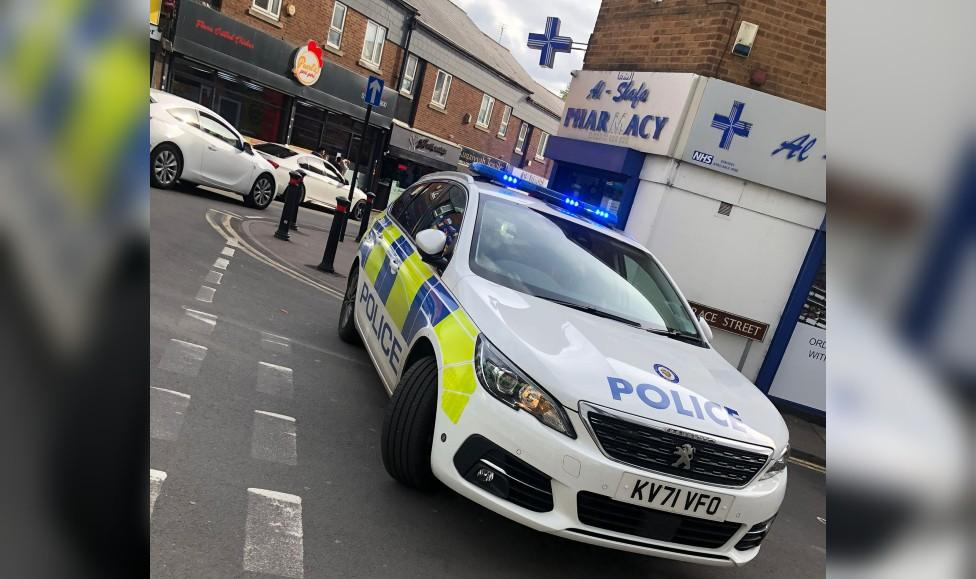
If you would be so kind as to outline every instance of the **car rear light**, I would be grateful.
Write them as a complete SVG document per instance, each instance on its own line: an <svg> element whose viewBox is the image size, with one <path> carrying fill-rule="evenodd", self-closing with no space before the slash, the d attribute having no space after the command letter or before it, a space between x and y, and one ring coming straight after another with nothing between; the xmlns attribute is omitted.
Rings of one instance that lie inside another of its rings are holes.
<svg viewBox="0 0 976 579"><path fill-rule="evenodd" d="M280 165L272 160L268 159L267 159L274 169L278 169L280 166Z"/></svg>

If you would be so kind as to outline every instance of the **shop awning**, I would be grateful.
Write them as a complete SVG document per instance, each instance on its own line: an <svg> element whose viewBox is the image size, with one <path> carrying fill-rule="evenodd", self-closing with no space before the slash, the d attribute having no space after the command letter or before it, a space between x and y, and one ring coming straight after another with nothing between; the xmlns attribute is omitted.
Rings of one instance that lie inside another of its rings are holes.
<svg viewBox="0 0 976 579"><path fill-rule="evenodd" d="M331 110L361 119L365 117L365 105L362 101L362 95L365 91L367 78L327 60L317 83L310 88L300 84L291 75L292 58L298 48L195 2L183 2L180 7L174 40L174 51L207 64L245 77L286 94L307 100ZM384 87L382 99L384 106L374 108L369 124L386 129L390 128L399 93Z"/></svg>

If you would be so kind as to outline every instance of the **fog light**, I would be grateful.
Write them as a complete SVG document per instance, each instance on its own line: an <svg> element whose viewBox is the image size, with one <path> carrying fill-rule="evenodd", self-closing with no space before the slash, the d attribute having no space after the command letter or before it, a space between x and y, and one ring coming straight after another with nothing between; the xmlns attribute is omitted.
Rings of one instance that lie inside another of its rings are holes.
<svg viewBox="0 0 976 579"><path fill-rule="evenodd" d="M484 467L478 469L476 476L479 482L487 484L492 482L495 477L495 473L491 469Z"/></svg>

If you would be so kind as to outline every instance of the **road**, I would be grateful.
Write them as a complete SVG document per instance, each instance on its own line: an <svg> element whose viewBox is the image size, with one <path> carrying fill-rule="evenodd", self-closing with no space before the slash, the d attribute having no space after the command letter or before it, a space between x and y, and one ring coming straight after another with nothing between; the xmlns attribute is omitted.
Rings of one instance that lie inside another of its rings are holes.
<svg viewBox="0 0 976 579"><path fill-rule="evenodd" d="M399 486L384 471L378 449L387 396L364 351L341 342L335 333L339 300L329 285L342 288L344 278L327 278L310 269L277 257L300 245L323 247L330 215L302 208L299 219L302 230L290 246L269 236L282 208L277 202L264 212L244 208L239 198L202 189L151 192L151 568L153 577L560 577L823 577L825 568L825 478L822 473L791 465L790 484L783 508L757 559L750 566L734 569L702 567L594 547L528 530L443 489L427 496ZM337 270L345 271L351 261L351 247L336 260Z"/></svg>

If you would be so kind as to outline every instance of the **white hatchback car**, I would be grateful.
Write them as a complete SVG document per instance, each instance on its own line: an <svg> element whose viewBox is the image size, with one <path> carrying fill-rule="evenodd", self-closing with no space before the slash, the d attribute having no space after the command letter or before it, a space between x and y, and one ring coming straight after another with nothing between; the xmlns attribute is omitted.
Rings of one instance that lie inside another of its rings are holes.
<svg viewBox="0 0 976 579"><path fill-rule="evenodd" d="M477 163L470 167L480 178L452 171L427 175L401 195L364 237L351 270L339 318L339 336L349 342L362 340L391 398L380 438L384 465L392 477L409 486L429 489L436 480L487 508L531 528L583 542L650 555L712 565L742 565L755 557L783 501L787 482L788 430L772 402L711 347L711 329L698 319L662 265L642 246L601 224L614 218L607 212Z"/></svg>
<svg viewBox="0 0 976 579"><path fill-rule="evenodd" d="M334 210L337 196L348 197L349 181L343 177L335 166L320 157L298 151L281 144L267 142L254 145L254 150L265 158L274 166L276 178L279 183L287 184L289 180L289 172L299 169L304 171L305 196L302 200ZM366 194L358 187L354 190L351 215L353 219L360 220L365 212ZM279 187L279 194L283 193L284 187Z"/></svg>
<svg viewBox="0 0 976 579"><path fill-rule="evenodd" d="M216 187L243 195L245 205L264 210L275 197L276 187L273 166L265 159L254 152L249 143L225 120L209 108L166 92L150 89L150 176L152 186L160 188L170 188L179 180L191 183Z"/></svg>

